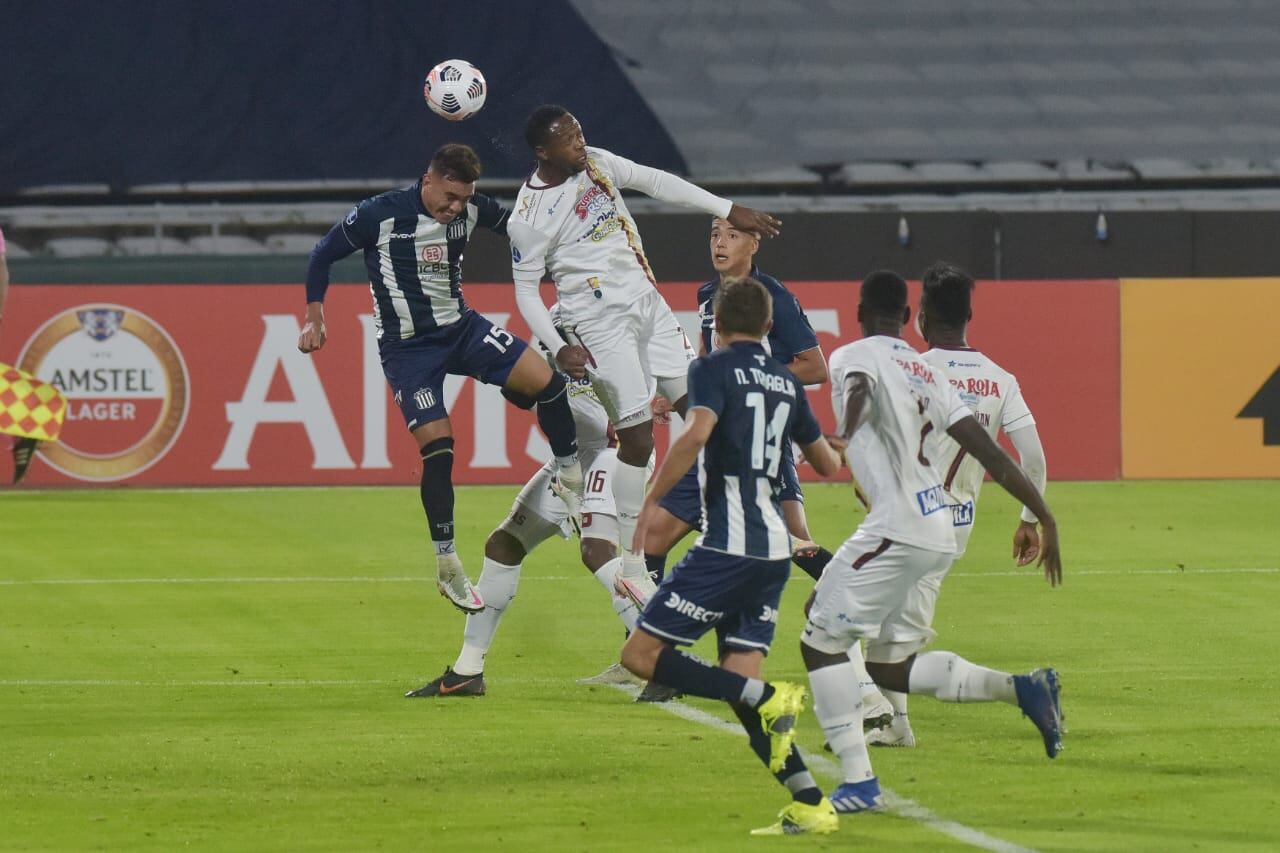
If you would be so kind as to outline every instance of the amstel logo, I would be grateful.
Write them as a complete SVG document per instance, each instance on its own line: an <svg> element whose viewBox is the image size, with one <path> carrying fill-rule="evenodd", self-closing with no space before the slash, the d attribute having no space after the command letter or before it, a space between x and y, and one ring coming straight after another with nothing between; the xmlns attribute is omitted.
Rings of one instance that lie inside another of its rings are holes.
<svg viewBox="0 0 1280 853"><path fill-rule="evenodd" d="M19 359L19 367L57 387L67 399L68 409L60 442L43 445L40 451L46 463L72 478L91 481L120 481L147 469L166 454L182 430L189 404L189 384L185 362L170 336L150 318L134 310L118 305L92 304L69 309L44 324L27 343Z"/></svg>

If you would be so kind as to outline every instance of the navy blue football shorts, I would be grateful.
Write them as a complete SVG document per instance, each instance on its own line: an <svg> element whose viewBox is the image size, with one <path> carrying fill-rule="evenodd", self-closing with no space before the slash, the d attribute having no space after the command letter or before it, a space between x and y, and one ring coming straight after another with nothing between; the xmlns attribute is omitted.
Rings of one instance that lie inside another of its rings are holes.
<svg viewBox="0 0 1280 853"><path fill-rule="evenodd" d="M695 529L702 530L702 515L700 488L696 463L659 502L660 507ZM788 451L782 458L780 472L782 481L779 497L779 501L792 501L803 503L803 497L794 460Z"/></svg>
<svg viewBox="0 0 1280 853"><path fill-rule="evenodd" d="M691 645L713 627L717 633L719 651L761 651L767 654L774 636L780 598L790 572L790 560L768 560L731 555L694 546L658 587L637 622L637 626L654 636L678 645Z"/></svg>
<svg viewBox="0 0 1280 853"><path fill-rule="evenodd" d="M497 386L505 385L511 371L527 347L526 342L493 323L476 311L468 309L459 320L447 326L426 331L407 339L381 341L379 349L385 376L410 430L448 416L444 401L444 380L446 375L470 376L484 383Z"/></svg>

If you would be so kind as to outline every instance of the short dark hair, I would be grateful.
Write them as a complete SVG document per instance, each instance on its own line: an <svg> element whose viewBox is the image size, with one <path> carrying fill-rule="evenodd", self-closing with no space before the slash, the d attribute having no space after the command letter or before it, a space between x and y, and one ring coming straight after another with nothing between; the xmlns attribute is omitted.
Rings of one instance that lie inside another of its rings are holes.
<svg viewBox="0 0 1280 853"><path fill-rule="evenodd" d="M958 266L944 262L937 262L926 269L922 277L923 283L922 304L927 303L931 314L939 323L949 327L963 327L972 317L971 299L975 286L974 279Z"/></svg>
<svg viewBox="0 0 1280 853"><path fill-rule="evenodd" d="M482 166L476 153L469 145L454 143L442 145L434 154L430 162L430 168L447 179L463 183L476 182L482 173Z"/></svg>
<svg viewBox="0 0 1280 853"><path fill-rule="evenodd" d="M525 139L528 146L531 150L546 144L550 134L550 126L565 116L569 115L569 111L561 105L545 104L536 108L528 118L525 128Z"/></svg>
<svg viewBox="0 0 1280 853"><path fill-rule="evenodd" d="M762 338L767 332L772 316L772 300L767 289L758 280L749 277L729 278L723 281L717 290L713 310L721 335L742 334Z"/></svg>
<svg viewBox="0 0 1280 853"><path fill-rule="evenodd" d="M866 276L861 283L860 296L860 303L866 311L879 316L900 316L907 305L907 285L904 279L895 272L888 270L877 270Z"/></svg>

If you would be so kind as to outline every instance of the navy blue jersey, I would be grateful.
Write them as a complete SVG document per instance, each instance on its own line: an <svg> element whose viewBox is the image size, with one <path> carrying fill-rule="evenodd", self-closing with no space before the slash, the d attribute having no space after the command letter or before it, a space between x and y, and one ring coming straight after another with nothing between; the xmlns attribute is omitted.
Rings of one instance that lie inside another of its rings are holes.
<svg viewBox="0 0 1280 853"><path fill-rule="evenodd" d="M791 438L806 446L820 438L821 430L808 405L804 390L791 374L757 342L737 342L693 361L689 370L688 408L705 408L717 414L717 422L699 458L699 472L703 512L703 533L697 544L702 547L734 555L773 560L790 558L790 539L779 505L784 459Z"/></svg>
<svg viewBox="0 0 1280 853"><path fill-rule="evenodd" d="M753 266L749 275L763 284L772 297L773 326L767 337L769 353L783 365L790 363L800 353L819 346L818 340L807 318L796 297L778 280L760 271L758 267ZM704 353L711 353L715 348L713 339L714 329L713 301L720 282L718 277L703 284L699 289L697 295Z"/></svg>
<svg viewBox="0 0 1280 853"><path fill-rule="evenodd" d="M461 263L469 236L478 225L505 235L509 211L491 198L476 193L459 216L446 225L437 221L423 206L420 182L361 201L316 247L308 274L308 301L321 301L328 284L328 266L357 250L363 250L374 303L374 316L378 339L404 339L457 322L467 310L461 290Z"/></svg>

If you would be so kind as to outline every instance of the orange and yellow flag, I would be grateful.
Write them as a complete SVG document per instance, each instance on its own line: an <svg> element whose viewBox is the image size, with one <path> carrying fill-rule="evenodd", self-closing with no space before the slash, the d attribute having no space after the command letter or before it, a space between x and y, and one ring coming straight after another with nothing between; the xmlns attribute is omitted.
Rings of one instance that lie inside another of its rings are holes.
<svg viewBox="0 0 1280 853"><path fill-rule="evenodd" d="M57 388L14 367L0 363L0 434L4 434L41 441L57 441L65 418L67 406L65 398Z"/></svg>

